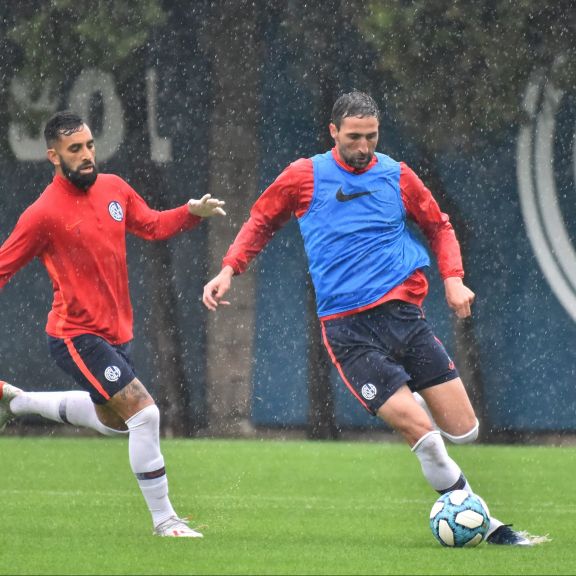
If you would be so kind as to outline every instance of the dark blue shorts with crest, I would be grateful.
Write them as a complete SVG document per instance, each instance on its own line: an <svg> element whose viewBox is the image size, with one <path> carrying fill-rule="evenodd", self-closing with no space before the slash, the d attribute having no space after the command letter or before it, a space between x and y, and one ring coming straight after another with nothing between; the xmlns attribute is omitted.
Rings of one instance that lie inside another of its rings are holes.
<svg viewBox="0 0 576 576"><path fill-rule="evenodd" d="M71 338L56 338L48 335L48 344L50 352L59 367L72 376L83 389L89 392L94 403L103 404L135 378L134 367L130 356L131 342L120 345L112 345L102 338L92 334L84 334Z"/></svg>
<svg viewBox="0 0 576 576"><path fill-rule="evenodd" d="M412 391L417 391L458 378L458 372L440 340L435 336L420 307L400 300L393 300L368 310L347 316L323 321L322 326L325 345L345 384L366 410L373 414L403 385L407 384Z"/></svg>

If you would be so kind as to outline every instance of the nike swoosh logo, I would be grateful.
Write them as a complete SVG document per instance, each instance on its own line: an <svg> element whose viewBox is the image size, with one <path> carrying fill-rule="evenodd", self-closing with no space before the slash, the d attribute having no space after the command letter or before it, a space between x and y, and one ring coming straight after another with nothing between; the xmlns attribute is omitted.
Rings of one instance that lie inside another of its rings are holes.
<svg viewBox="0 0 576 576"><path fill-rule="evenodd" d="M68 231L72 230L79 225L82 221L83 220L78 220L78 221L72 224L67 224L65 225L65 229Z"/></svg>
<svg viewBox="0 0 576 576"><path fill-rule="evenodd" d="M344 194L341 186L336 193L336 199L341 202L346 202L366 195L370 195L374 192L370 191L364 191L347 194Z"/></svg>

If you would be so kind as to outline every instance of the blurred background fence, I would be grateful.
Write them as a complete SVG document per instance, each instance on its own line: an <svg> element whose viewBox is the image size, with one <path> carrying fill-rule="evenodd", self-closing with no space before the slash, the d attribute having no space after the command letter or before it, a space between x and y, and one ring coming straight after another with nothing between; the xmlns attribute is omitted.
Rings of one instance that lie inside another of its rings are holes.
<svg viewBox="0 0 576 576"><path fill-rule="evenodd" d="M576 8L572 1L535 2L437 0L408 2L327 0L317 5L303 0L142 1L104 0L81 4L66 0L30 1L0 5L0 171L0 243L8 236L19 215L40 193L53 177L42 137L42 123L57 109L72 108L84 116L95 132L100 171L114 172L128 180L154 208L169 208L208 192L227 201L228 216L167 242L151 243L129 238L130 283L135 309L135 357L138 373L162 406L164 432L176 435L246 435L260 429L302 429L312 438L334 438L346 430L368 431L383 429L351 397L326 359L319 338L303 247L294 221L281 231L244 276L238 278L231 294L232 306L210 315L201 306L202 285L219 270L220 261L259 193L289 162L330 148L327 128L332 104L340 93L356 88L372 93L383 111L379 149L415 168L451 217L463 248L467 283L478 295L472 320L455 321L445 305L442 287L434 270L430 270L431 292L424 309L464 375L486 434L571 433L576 430L576 348L575 85ZM50 361L43 327L51 301L51 286L40 264L34 262L11 281L1 294L0 377L30 389L62 389L73 384Z"/></svg>

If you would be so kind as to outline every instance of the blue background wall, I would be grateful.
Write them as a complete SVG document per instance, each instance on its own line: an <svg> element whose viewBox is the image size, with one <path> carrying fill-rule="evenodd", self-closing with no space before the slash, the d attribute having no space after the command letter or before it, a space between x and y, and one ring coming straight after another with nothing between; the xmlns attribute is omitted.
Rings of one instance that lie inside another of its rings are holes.
<svg viewBox="0 0 576 576"><path fill-rule="evenodd" d="M479 357L488 426L502 430L529 431L576 430L576 325L571 316L555 296L534 255L534 250L529 240L520 204L517 173L519 127L497 137L493 143L474 155L467 155L459 151L447 152L440 162L440 174L450 199L464 217L467 229L467 250L465 254L466 282L476 293L473 322ZM253 415L256 424L304 425L307 419L306 362L306 261L297 225L292 222L261 255L259 262L258 316L255 356ZM262 190L285 165L299 156L310 156L322 150L306 130L306 115L309 111L309 103L301 85L279 83L275 79L289 75L289 66L277 57L264 74L273 80L265 84L264 101L274 106L265 105L263 144L272 154L264 159L262 170ZM553 148L557 195L567 232L573 242L576 237L574 198L576 193L574 140L575 100L573 95L566 94L557 113ZM425 306L427 316L452 355L456 352L452 315L445 304L442 285L434 268L429 271L431 290ZM340 426L372 427L381 425L354 401L337 374L332 371L336 421ZM379 149L417 168L420 158L389 114L379 94L374 94L384 107ZM339 80L345 90L354 87L354 77L344 70ZM269 125L274 127L275 139L267 137Z"/></svg>
<svg viewBox="0 0 576 576"><path fill-rule="evenodd" d="M472 157L455 150L443 156L439 170L450 199L464 216L469 235L465 257L466 282L477 293L474 315L489 426L520 431L576 430L576 325L571 315L559 301L535 257L522 214L517 175L518 128L512 129ZM305 426L308 420L307 361L308 331L308 276L305 257L296 222L292 221L257 259L257 297L252 406L253 423L266 426ZM197 44L197 13L184 10L173 15L172 35L160 35L150 46L149 60L159 73L159 130L172 139L174 162L163 168L162 178L174 204L202 194L208 180L208 160L205 151L213 97L208 56ZM280 23L271 18L266 30L266 51L261 72L260 186L262 190L288 163L301 156L310 156L327 148L325 133L329 113L318 100L317 84L302 74L306 46L290 44ZM44 324L52 296L46 273L34 262L7 286L1 293L0 377L37 388L69 386L69 381L50 361L44 341ZM206 313L199 300L206 277L206 236L202 228L169 242L175 268L174 283L180 298L178 314L185 350L187 375L197 391L196 406L203 403ZM0 242L6 238L23 209L32 202L52 177L48 162L21 162L7 155L0 157ZM576 240L574 153L575 99L568 93L557 111L553 150L558 202L570 240ZM146 252L140 240L129 240L131 290L134 297L137 339L135 352L140 374L155 391L160 384L150 326L150 286L147 281ZM417 168L420 160L415 147L388 111L383 93L371 90L383 108L380 150ZM456 351L451 317L443 298L443 289L434 269L430 271L431 291L424 309L452 355ZM333 370L336 422L343 427L371 427L380 425L355 402ZM351 59L333 81L340 90L365 87ZM115 157L100 167L131 179L124 171L130 148L124 145Z"/></svg>

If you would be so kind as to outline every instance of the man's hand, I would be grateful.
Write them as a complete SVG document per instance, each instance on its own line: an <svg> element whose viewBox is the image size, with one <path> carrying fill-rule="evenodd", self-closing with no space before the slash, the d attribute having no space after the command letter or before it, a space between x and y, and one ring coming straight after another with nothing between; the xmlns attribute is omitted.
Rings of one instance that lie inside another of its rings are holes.
<svg viewBox="0 0 576 576"><path fill-rule="evenodd" d="M225 204L225 202L211 197L211 194L205 194L200 200L194 199L190 199L187 204L190 214L203 218L210 217L216 215L226 215L226 212L222 208Z"/></svg>
<svg viewBox="0 0 576 576"><path fill-rule="evenodd" d="M230 302L222 300L223 297L230 288L231 284L231 280L234 274L234 271L232 267L227 265L222 269L220 273L205 285L203 293L203 304L210 310L214 312L219 305L229 305Z"/></svg>
<svg viewBox="0 0 576 576"><path fill-rule="evenodd" d="M471 314L471 306L475 298L475 294L468 288L464 285L462 279L458 277L449 277L444 280L445 294L448 305L452 310L454 310L458 318L468 318Z"/></svg>

